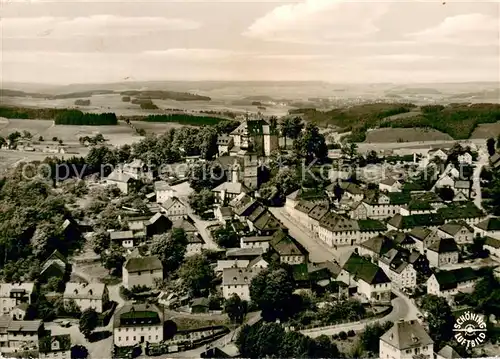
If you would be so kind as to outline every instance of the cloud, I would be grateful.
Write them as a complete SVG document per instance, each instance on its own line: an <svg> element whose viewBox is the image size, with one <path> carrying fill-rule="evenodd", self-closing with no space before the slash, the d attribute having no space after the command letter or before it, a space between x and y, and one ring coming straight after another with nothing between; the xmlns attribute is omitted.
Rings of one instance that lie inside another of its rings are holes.
<svg viewBox="0 0 500 359"><path fill-rule="evenodd" d="M5 38L24 38L41 37L64 38L79 36L119 36L142 35L155 32L168 31L177 31L198 29L202 24L188 19L155 17L127 17L112 15L93 15L86 17L82 17L68 18L64 17L12 18L6 18L2 19L2 36Z"/></svg>
<svg viewBox="0 0 500 359"><path fill-rule="evenodd" d="M434 27L429 28L422 31L410 34L407 36L417 42L430 43L440 43L469 46L496 45L498 47L500 31L499 18L484 14L476 13L471 14L463 14L446 18L441 23Z"/></svg>
<svg viewBox="0 0 500 359"><path fill-rule="evenodd" d="M249 37L269 41L276 41L296 43L321 44L346 40L352 40L376 33L379 29L373 24L388 10L388 4L381 2L351 2L344 0L305 0L303 3L282 5L254 21L242 35Z"/></svg>

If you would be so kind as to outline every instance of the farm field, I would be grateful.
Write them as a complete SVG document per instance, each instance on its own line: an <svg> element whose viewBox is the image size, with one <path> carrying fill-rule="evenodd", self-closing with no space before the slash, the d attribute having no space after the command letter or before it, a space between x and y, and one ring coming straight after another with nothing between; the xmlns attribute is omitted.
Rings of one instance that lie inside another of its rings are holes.
<svg viewBox="0 0 500 359"><path fill-rule="evenodd" d="M76 108L86 112L96 113L113 112L118 116L145 116L149 114L157 114L163 111L143 110L138 106L121 100L122 96L119 94L108 94L104 95L95 95L88 98L91 102L91 106L74 106L75 99L51 99L20 97L3 97L2 102L7 105L23 107L48 108ZM274 115L279 116L286 115L291 107L285 106L266 106L266 110L259 110L256 106L244 105L233 105L231 100L215 99L211 101L186 101L164 100L152 100L161 110L174 109L190 112L191 111L229 111L242 114L248 112L256 113L259 111L268 116Z"/></svg>
<svg viewBox="0 0 500 359"><path fill-rule="evenodd" d="M54 136L62 140L66 144L79 144L79 138L85 136L93 136L101 132L111 145L120 145L126 143L130 144L141 139L135 132L135 131L122 121L117 126L83 126L61 125L54 125L53 121L47 120L1 119L0 121L0 136L7 136L11 133L17 131L21 132L25 130L30 132L36 141L41 135L46 141L50 141Z"/></svg>
<svg viewBox="0 0 500 359"><path fill-rule="evenodd" d="M500 133L500 122L496 122L498 123L484 124L480 124L474 131L471 136L472 139L486 139L492 137L497 137Z"/></svg>
<svg viewBox="0 0 500 359"><path fill-rule="evenodd" d="M372 130L367 132L365 143L376 143L399 142L410 142L429 141L452 140L454 139L452 137L439 131L432 129L408 128L383 128Z"/></svg>
<svg viewBox="0 0 500 359"><path fill-rule="evenodd" d="M19 162L43 161L47 156L54 156L61 157L64 155L56 154L49 154L41 152L28 152L13 150L0 150L0 174L2 174L6 171L14 166Z"/></svg>
<svg viewBox="0 0 500 359"><path fill-rule="evenodd" d="M160 134L169 130L172 128L177 128L186 127L186 125L182 125L177 123L165 122L158 122L136 121L131 121L132 125L139 129L143 129L148 133Z"/></svg>

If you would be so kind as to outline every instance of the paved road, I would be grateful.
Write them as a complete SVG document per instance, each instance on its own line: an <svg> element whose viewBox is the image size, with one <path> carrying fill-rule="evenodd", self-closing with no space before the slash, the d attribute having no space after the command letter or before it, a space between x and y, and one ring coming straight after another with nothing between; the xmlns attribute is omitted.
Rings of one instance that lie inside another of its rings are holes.
<svg viewBox="0 0 500 359"><path fill-rule="evenodd" d="M270 207L269 209L275 217L281 221L289 230L290 235L296 239L300 243L309 251L310 262L323 262L328 260L337 259L338 261L339 253L318 238L315 238L312 232L303 227L288 215L283 207Z"/></svg>
<svg viewBox="0 0 500 359"><path fill-rule="evenodd" d="M418 310L409 298L396 291L397 297L392 300L393 310L384 317L356 322L346 323L327 327L304 330L300 331L303 334L313 338L323 335L332 335L340 333L342 331L354 330L355 331L362 331L368 325L377 322L382 323L388 321L394 322L400 319L410 320L411 319L417 319Z"/></svg>
<svg viewBox="0 0 500 359"><path fill-rule="evenodd" d="M75 324L68 328L62 327L58 323L52 322L44 323L45 328L51 331L52 335L70 334L71 338L71 344L74 345L79 344L85 346L89 351L89 359L102 359L109 358L111 354L113 342L112 336L100 341L92 343L88 342L83 335L79 330L78 325L75 320ZM97 331L104 330L108 330L112 331L111 325L107 325L109 326L105 328L97 328L96 332ZM112 323L112 320L109 322Z"/></svg>
<svg viewBox="0 0 500 359"><path fill-rule="evenodd" d="M484 149L485 148L479 148L479 155L478 160L475 164L475 167L473 175L473 191L475 192L474 203L477 207L483 209L482 204L482 198L480 178L481 171L484 166L488 165L489 159L488 155Z"/></svg>

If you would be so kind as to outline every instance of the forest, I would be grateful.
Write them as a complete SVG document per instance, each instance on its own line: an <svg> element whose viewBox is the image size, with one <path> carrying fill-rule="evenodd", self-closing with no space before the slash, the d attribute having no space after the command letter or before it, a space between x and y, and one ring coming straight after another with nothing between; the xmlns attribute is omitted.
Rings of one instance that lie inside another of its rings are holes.
<svg viewBox="0 0 500 359"><path fill-rule="evenodd" d="M305 119L321 126L335 126L345 131L352 131L350 141L361 142L365 140L367 130L371 128L383 127L402 128L431 128L448 134L455 139L468 139L479 124L500 122L500 105L488 103L480 104L450 104L446 106L438 105L430 105L418 107L414 104L390 103L376 103L335 109L328 111L320 111L313 109L294 110L289 112L295 114L302 113Z"/></svg>
<svg viewBox="0 0 500 359"><path fill-rule="evenodd" d="M154 122L171 122L178 123L184 125L201 126L206 125L210 126L212 125L216 125L225 120L221 118L217 117L207 116L200 116L184 114L169 114L167 115L150 115L144 118L143 121Z"/></svg>
<svg viewBox="0 0 500 359"><path fill-rule="evenodd" d="M145 91L134 90L130 91L125 91L120 93L121 96L132 96L142 98L152 99L156 99L182 101L210 101L211 99L210 97L193 94L184 92L168 91Z"/></svg>
<svg viewBox="0 0 500 359"><path fill-rule="evenodd" d="M88 113L84 113L78 110L67 110L57 114L54 120L56 125L109 125L116 125L118 122L116 115L113 113L106 113L98 114Z"/></svg>

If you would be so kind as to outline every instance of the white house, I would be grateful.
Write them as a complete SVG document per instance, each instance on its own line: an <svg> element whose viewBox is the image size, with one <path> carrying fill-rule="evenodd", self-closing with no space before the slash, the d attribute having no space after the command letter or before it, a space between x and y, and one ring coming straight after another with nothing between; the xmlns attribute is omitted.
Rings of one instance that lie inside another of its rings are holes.
<svg viewBox="0 0 500 359"><path fill-rule="evenodd" d="M60 335L55 335L45 336L39 339L39 359L71 359L71 338L70 334L64 334Z"/></svg>
<svg viewBox="0 0 500 359"><path fill-rule="evenodd" d="M433 242L427 247L426 256L429 261L430 266L433 267L440 268L447 265L457 264L459 257L459 249L454 239L449 237L447 238L441 238Z"/></svg>
<svg viewBox="0 0 500 359"><path fill-rule="evenodd" d="M423 325L416 320L405 321L403 320L399 320L385 333L380 338L379 359L408 359L421 358L434 359L434 342L426 331Z"/></svg>
<svg viewBox="0 0 500 359"><path fill-rule="evenodd" d="M167 202L167 200L175 196L176 192L166 181L162 180L158 181L154 181L154 189L156 196L156 202L160 204Z"/></svg>
<svg viewBox="0 0 500 359"><path fill-rule="evenodd" d="M427 248L433 243L439 240L441 237L438 235L437 230L433 230L428 228L417 227L412 229L408 234L415 242L415 247L420 253L424 254L424 250Z"/></svg>
<svg viewBox="0 0 500 359"><path fill-rule="evenodd" d="M135 237L131 229L126 231L116 231L110 232L110 240L114 242L117 242L126 248L133 248L135 243Z"/></svg>
<svg viewBox="0 0 500 359"><path fill-rule="evenodd" d="M164 338L163 317L163 311L154 305L148 304L129 304L118 309L114 315L113 320L113 341L115 346L122 347L127 347L146 342L153 343L158 343L162 342Z"/></svg>
<svg viewBox="0 0 500 359"><path fill-rule="evenodd" d="M394 192L401 192L402 190L402 183L399 181L393 178L389 177L379 182L379 188L381 191Z"/></svg>
<svg viewBox="0 0 500 359"><path fill-rule="evenodd" d="M123 266L122 273L122 283L125 288L129 289L135 286L145 286L151 288L155 286L156 281L163 281L163 267L161 261L155 256L148 256L146 257L131 257L127 259Z"/></svg>
<svg viewBox="0 0 500 359"><path fill-rule="evenodd" d="M182 202L178 197L172 196L164 202L159 205L169 219L173 222L177 220L182 218L188 214L188 209L187 205Z"/></svg>
<svg viewBox="0 0 500 359"><path fill-rule="evenodd" d="M269 265L269 263L261 256L258 257L250 261L247 267L249 269L266 269Z"/></svg>
<svg viewBox="0 0 500 359"><path fill-rule="evenodd" d="M217 261L217 265L214 270L216 271L214 272L223 272L223 270L230 268L247 268L250 262L250 260L246 259L232 259L228 260L219 260Z"/></svg>
<svg viewBox="0 0 500 359"><path fill-rule="evenodd" d="M447 152L443 149L437 148L439 149L432 149L428 151L428 153L427 157L429 161L433 159L438 158L442 161L444 162L447 160L448 156Z"/></svg>
<svg viewBox="0 0 500 359"><path fill-rule="evenodd" d="M189 234L187 235L188 243L186 250L185 257L191 256L197 254L201 254L204 247L205 243L203 239L199 233L195 233L193 234Z"/></svg>
<svg viewBox="0 0 500 359"><path fill-rule="evenodd" d="M343 217L333 212L329 212L319 221L318 232L318 237L330 246L340 246L344 245L348 246L353 245L358 242L359 234L359 226L357 221L352 219Z"/></svg>
<svg viewBox="0 0 500 359"><path fill-rule="evenodd" d="M453 188L455 183L455 180L448 174L446 174L438 179L435 184L435 187L438 188L448 187Z"/></svg>
<svg viewBox="0 0 500 359"><path fill-rule="evenodd" d="M234 182L225 182L221 184L212 190L215 196L216 203L225 204L232 200L242 193L249 193L250 189L243 184L242 183L233 181ZM234 176L233 179L234 181Z"/></svg>
<svg viewBox="0 0 500 359"><path fill-rule="evenodd" d="M463 154L458 156L458 163L463 164L471 165L473 161L472 155L470 153L466 152Z"/></svg>
<svg viewBox="0 0 500 359"><path fill-rule="evenodd" d="M270 243L273 237L271 236L250 236L248 237L241 237L240 240L240 247L243 248L251 248L258 247L262 248L266 251L270 248Z"/></svg>
<svg viewBox="0 0 500 359"><path fill-rule="evenodd" d="M473 228L468 225L467 223L460 221L457 222L453 221L440 226L438 229L438 235L443 238L449 237L453 238L458 245L462 245L469 244L473 243L474 233Z"/></svg>
<svg viewBox="0 0 500 359"><path fill-rule="evenodd" d="M470 197L471 191L471 181L465 180L457 180L456 182L455 180L453 187L456 193L457 192L461 192L468 198Z"/></svg>
<svg viewBox="0 0 500 359"><path fill-rule="evenodd" d="M17 306L23 303L31 304L32 295L34 288L34 282L25 282L23 283L0 283L0 315L8 314Z"/></svg>
<svg viewBox="0 0 500 359"><path fill-rule="evenodd" d="M126 174L120 169L115 169L106 179L106 185L115 185L119 188L122 193L127 194L130 190L131 185L134 180L130 175Z"/></svg>
<svg viewBox="0 0 500 359"><path fill-rule="evenodd" d="M353 252L349 258L342 267L342 270L336 280L343 282L350 287L357 287L357 293L365 297L367 300L375 302L386 302L390 301L392 288L390 279L380 267Z"/></svg>
<svg viewBox="0 0 500 359"><path fill-rule="evenodd" d="M252 268L226 268L223 270L222 283L222 291L224 299L229 299L233 294L237 294L241 299L246 301L250 301L250 283L253 278L260 272L261 268L257 267Z"/></svg>
<svg viewBox="0 0 500 359"><path fill-rule="evenodd" d="M479 278L476 272L471 267L465 267L447 271L441 270L431 275L431 276L427 281L427 294L432 294L450 299L453 296L460 292L469 293L474 289L475 284Z"/></svg>
<svg viewBox="0 0 500 359"><path fill-rule="evenodd" d="M498 217L492 217L478 223L474 226L475 233L478 235L485 237L487 236L495 238L500 239L500 218Z"/></svg>
<svg viewBox="0 0 500 359"><path fill-rule="evenodd" d="M39 338L44 334L44 326L42 320L11 320L10 317L8 322L3 322L2 320L0 331L7 334L5 346L0 347L0 352L7 353L13 353L27 351L38 351L39 345Z"/></svg>
<svg viewBox="0 0 500 359"><path fill-rule="evenodd" d="M360 256L368 256L375 261L395 247L395 243L389 238L384 235L380 234L360 243L358 246L358 252Z"/></svg>
<svg viewBox="0 0 500 359"><path fill-rule="evenodd" d="M485 244L484 242L483 248L487 250L490 254L490 255L494 256L499 259L500 259L500 239L498 239L490 237L486 237Z"/></svg>
<svg viewBox="0 0 500 359"><path fill-rule="evenodd" d="M277 231L273 236L270 242L270 246L271 250L279 256L280 263L287 263L291 265L305 263L307 263L308 259L308 252L296 239L292 237L287 233L283 231Z"/></svg>
<svg viewBox="0 0 500 359"><path fill-rule="evenodd" d="M109 293L107 287L104 283L90 283L68 282L66 285L63 297L64 303L67 306L71 300L78 306L82 312L89 308L93 308L96 312L101 313L105 310L106 305L109 300Z"/></svg>
<svg viewBox="0 0 500 359"><path fill-rule="evenodd" d="M417 273L413 265L406 261L401 252L396 249L391 249L379 258L378 263L379 267L387 274L391 281L393 287L398 289L409 288L415 288L417 284Z"/></svg>

